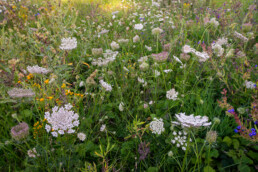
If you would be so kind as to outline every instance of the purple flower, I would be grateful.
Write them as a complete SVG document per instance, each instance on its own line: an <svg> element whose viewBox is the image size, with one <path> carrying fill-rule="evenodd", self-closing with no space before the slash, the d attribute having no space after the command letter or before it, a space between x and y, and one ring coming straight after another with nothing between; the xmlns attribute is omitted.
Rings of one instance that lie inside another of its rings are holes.
<svg viewBox="0 0 258 172"><path fill-rule="evenodd" d="M23 139L27 137L29 134L29 127L27 123L23 122L19 124L13 127L12 126L11 133L12 138L18 141Z"/></svg>
<svg viewBox="0 0 258 172"><path fill-rule="evenodd" d="M240 130L241 128L241 126L238 126L237 129Z"/></svg>
<svg viewBox="0 0 258 172"><path fill-rule="evenodd" d="M255 121L254 124L257 125L258 123L258 121Z"/></svg>
<svg viewBox="0 0 258 172"><path fill-rule="evenodd" d="M140 155L139 161L140 160L144 160L146 158L150 151L150 148L147 146L149 145L144 142L140 143L140 144L138 148L138 152Z"/></svg>

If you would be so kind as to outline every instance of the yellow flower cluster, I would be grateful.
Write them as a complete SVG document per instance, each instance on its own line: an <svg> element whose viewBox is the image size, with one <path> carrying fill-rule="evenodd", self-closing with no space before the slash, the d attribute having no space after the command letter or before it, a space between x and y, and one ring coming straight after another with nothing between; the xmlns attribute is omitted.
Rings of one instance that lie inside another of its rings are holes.
<svg viewBox="0 0 258 172"><path fill-rule="evenodd" d="M75 93L69 90L65 90L65 95L71 95L69 96L74 95L80 97L81 97L85 96L83 94Z"/></svg>
<svg viewBox="0 0 258 172"><path fill-rule="evenodd" d="M36 138L41 136L43 134L44 128L43 129L44 124L46 121L46 119L44 119L41 123L38 121L34 124L33 131L33 138L36 139Z"/></svg>

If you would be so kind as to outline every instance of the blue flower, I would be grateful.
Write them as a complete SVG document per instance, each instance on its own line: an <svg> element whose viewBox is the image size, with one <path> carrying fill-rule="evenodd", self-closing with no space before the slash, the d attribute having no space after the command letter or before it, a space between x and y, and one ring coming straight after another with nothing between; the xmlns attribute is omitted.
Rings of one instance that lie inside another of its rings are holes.
<svg viewBox="0 0 258 172"><path fill-rule="evenodd" d="M254 128L252 128L251 131L254 132L257 130Z"/></svg>
<svg viewBox="0 0 258 172"><path fill-rule="evenodd" d="M238 133L238 130L236 129L233 131L236 133Z"/></svg>
<svg viewBox="0 0 258 172"><path fill-rule="evenodd" d="M240 130L241 128L241 126L238 126L237 129Z"/></svg>
<svg viewBox="0 0 258 172"><path fill-rule="evenodd" d="M254 135L251 133L249 133L249 136L252 137Z"/></svg>
<svg viewBox="0 0 258 172"><path fill-rule="evenodd" d="M37 13L36 15L35 13L35 17L41 14L39 13Z"/></svg>
<svg viewBox="0 0 258 172"><path fill-rule="evenodd" d="M254 124L257 125L258 123L258 121L255 121Z"/></svg>
<svg viewBox="0 0 258 172"><path fill-rule="evenodd" d="M235 112L234 109L227 110L229 111L227 112L231 113Z"/></svg>

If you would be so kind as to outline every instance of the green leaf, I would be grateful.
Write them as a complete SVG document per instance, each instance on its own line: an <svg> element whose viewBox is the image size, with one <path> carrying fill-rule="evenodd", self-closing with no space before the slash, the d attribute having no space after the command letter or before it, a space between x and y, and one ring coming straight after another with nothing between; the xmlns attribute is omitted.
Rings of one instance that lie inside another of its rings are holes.
<svg viewBox="0 0 258 172"><path fill-rule="evenodd" d="M238 140L237 139L233 139L233 145L235 149L238 149L240 144Z"/></svg>
<svg viewBox="0 0 258 172"><path fill-rule="evenodd" d="M226 136L225 138L224 136L223 142L225 142L229 147L232 143L232 139L230 137Z"/></svg>
<svg viewBox="0 0 258 172"><path fill-rule="evenodd" d="M253 161L249 158L247 156L243 156L241 160L242 160L243 163L248 164L253 164Z"/></svg>
<svg viewBox="0 0 258 172"><path fill-rule="evenodd" d="M240 164L239 166L238 164L238 170L241 172L250 172L250 167L248 165L244 164Z"/></svg>
<svg viewBox="0 0 258 172"><path fill-rule="evenodd" d="M202 172L217 172L210 166L206 166L205 168L204 166L204 171Z"/></svg>
<svg viewBox="0 0 258 172"><path fill-rule="evenodd" d="M210 156L211 157L215 157L216 159L219 155L219 154L218 150L214 149L212 151L211 149Z"/></svg>
<svg viewBox="0 0 258 172"><path fill-rule="evenodd" d="M33 112L31 110L27 109L25 111L24 109L21 113L21 115L25 118L30 118L31 119L33 115Z"/></svg>
<svg viewBox="0 0 258 172"><path fill-rule="evenodd" d="M156 167L149 167L147 170L147 172L158 172L158 168Z"/></svg>

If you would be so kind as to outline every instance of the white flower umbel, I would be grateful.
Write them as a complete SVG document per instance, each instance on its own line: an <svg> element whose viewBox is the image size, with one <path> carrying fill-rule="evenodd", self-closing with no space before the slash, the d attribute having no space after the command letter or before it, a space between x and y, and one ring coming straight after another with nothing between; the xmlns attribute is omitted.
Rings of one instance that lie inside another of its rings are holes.
<svg viewBox="0 0 258 172"><path fill-rule="evenodd" d="M105 90L111 92L112 90L112 86L104 81L102 80L100 80L100 83L103 88L105 88Z"/></svg>
<svg viewBox="0 0 258 172"><path fill-rule="evenodd" d="M51 71L45 68L41 67L40 67L37 65L33 66L28 66L27 69L29 73L33 74L37 73L35 74L46 74L50 72Z"/></svg>
<svg viewBox="0 0 258 172"><path fill-rule="evenodd" d="M44 116L47 121L48 124L46 124L45 128L47 132L53 131L50 133L55 137L59 136L58 135L58 134L62 135L66 133L71 134L75 132L74 127L78 127L79 125L79 119L78 121L79 116L78 114L71 110L73 106L71 104L67 104L63 107L60 107L60 108L56 106L53 108L52 109L52 113L48 112L45 112L45 116Z"/></svg>
<svg viewBox="0 0 258 172"><path fill-rule="evenodd" d="M180 148L185 151L187 147L187 136L186 136L187 134L188 133L184 132L179 131L179 132L174 131L173 134L174 137L173 138L171 141L171 143L175 145L179 148ZM192 141L190 138L190 142Z"/></svg>
<svg viewBox="0 0 258 172"><path fill-rule="evenodd" d="M161 133L165 131L163 119L161 117L160 119L154 118L154 119L150 124L150 128L152 131L152 133L160 135Z"/></svg>
<svg viewBox="0 0 258 172"><path fill-rule="evenodd" d="M177 100L178 92L176 92L174 88L172 89L168 91L167 90L166 96L168 99L173 100Z"/></svg>
<svg viewBox="0 0 258 172"><path fill-rule="evenodd" d="M62 50L71 50L76 48L77 46L77 42L76 38L72 37L74 38L62 38L61 40L61 44L59 48Z"/></svg>
<svg viewBox="0 0 258 172"><path fill-rule="evenodd" d="M219 25L219 22L215 19L217 18L210 18L212 19L208 22L211 24L216 27L220 26Z"/></svg>
<svg viewBox="0 0 258 172"><path fill-rule="evenodd" d="M121 112L124 111L124 103L122 101L119 105L119 109Z"/></svg>
<svg viewBox="0 0 258 172"><path fill-rule="evenodd" d="M120 48L119 44L114 41L112 41L112 43L110 45L113 50L116 50Z"/></svg>
<svg viewBox="0 0 258 172"><path fill-rule="evenodd" d="M117 58L115 57L119 54L118 53L117 51L107 50L106 49L106 53L103 53L104 58L93 59L92 64L92 65L96 66L95 65L102 67L100 66L106 66L111 62L112 62Z"/></svg>
<svg viewBox="0 0 258 172"><path fill-rule="evenodd" d="M9 89L8 93L10 97L15 98L31 97L34 97L35 95L35 94L31 89L15 88L14 88L10 90Z"/></svg>
<svg viewBox="0 0 258 172"><path fill-rule="evenodd" d="M137 34L134 38L133 36L133 42L135 43L140 41L140 38Z"/></svg>
<svg viewBox="0 0 258 172"><path fill-rule="evenodd" d="M158 35L162 33L163 31L163 30L159 28L155 28L153 29L152 30L152 34L154 35Z"/></svg>
<svg viewBox="0 0 258 172"><path fill-rule="evenodd" d="M214 44L212 44L212 48L214 53L219 57L221 57L222 56L224 52L224 48L222 48L222 46L220 44L216 43Z"/></svg>
<svg viewBox="0 0 258 172"><path fill-rule="evenodd" d="M251 81L245 81L244 86L245 84L246 88L251 89L255 89L256 88L256 84Z"/></svg>
<svg viewBox="0 0 258 172"><path fill-rule="evenodd" d="M40 156L39 155L36 150L36 148L34 148L32 149L27 151L29 157L34 158L36 158L36 156Z"/></svg>
<svg viewBox="0 0 258 172"><path fill-rule="evenodd" d="M135 24L134 29L138 30L142 30L143 29L143 25L141 23L139 24Z"/></svg>
<svg viewBox="0 0 258 172"><path fill-rule="evenodd" d="M248 42L248 38L243 35L242 34L237 32L236 30L234 33L234 36L238 38L244 42Z"/></svg>
<svg viewBox="0 0 258 172"><path fill-rule="evenodd" d="M83 133L81 132L77 134L78 139L82 141L84 141L86 139L86 135Z"/></svg>
<svg viewBox="0 0 258 172"><path fill-rule="evenodd" d="M185 113L178 113L180 114L176 114L177 121L172 121L172 124L181 125L183 127L189 128L193 127L195 128L202 127L202 126L206 127L212 125L210 124L212 123L207 121L209 120L207 116L195 116L192 114L188 116L189 115L185 115Z"/></svg>

